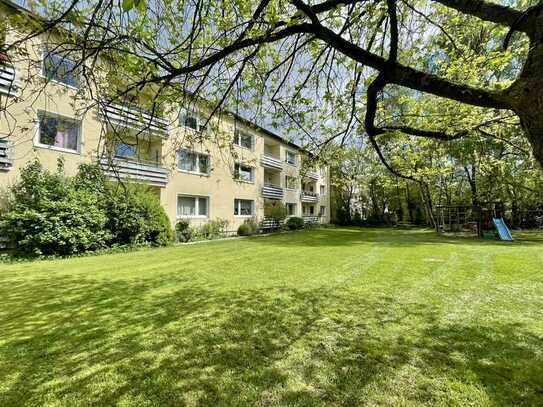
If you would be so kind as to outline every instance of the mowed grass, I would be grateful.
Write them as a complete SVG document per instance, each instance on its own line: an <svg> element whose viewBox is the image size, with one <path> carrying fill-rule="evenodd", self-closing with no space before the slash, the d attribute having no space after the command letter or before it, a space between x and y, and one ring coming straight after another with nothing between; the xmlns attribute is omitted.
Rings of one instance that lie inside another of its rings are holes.
<svg viewBox="0 0 543 407"><path fill-rule="evenodd" d="M329 229L100 256L15 264L0 264L0 405L213 405L543 405L543 235L531 234L512 244L437 236L429 230Z"/></svg>

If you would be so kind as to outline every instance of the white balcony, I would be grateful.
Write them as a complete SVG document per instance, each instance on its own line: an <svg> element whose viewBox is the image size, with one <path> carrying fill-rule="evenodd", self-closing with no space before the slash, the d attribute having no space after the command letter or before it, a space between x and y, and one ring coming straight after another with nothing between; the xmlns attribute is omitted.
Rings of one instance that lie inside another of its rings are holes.
<svg viewBox="0 0 543 407"><path fill-rule="evenodd" d="M265 198L280 200L283 198L283 189L279 186L271 184L265 184L262 189L262 196Z"/></svg>
<svg viewBox="0 0 543 407"><path fill-rule="evenodd" d="M165 187L168 181L168 170L153 163L121 158L114 158L110 160L106 158L101 158L100 164L105 174L112 178L121 179L125 179L129 181L146 183L154 186Z"/></svg>
<svg viewBox="0 0 543 407"><path fill-rule="evenodd" d="M100 117L108 124L136 130L139 131L148 131L153 134L163 137L167 137L169 132L169 126L168 121L144 110L133 106L125 106L113 104L108 104L100 108Z"/></svg>
<svg viewBox="0 0 543 407"><path fill-rule="evenodd" d="M301 196L301 200L302 202L313 203L317 203L319 199L319 198L318 194L313 192L307 191L302 191Z"/></svg>
<svg viewBox="0 0 543 407"><path fill-rule="evenodd" d="M0 140L0 171L9 171L13 165L13 161L12 157L13 147L11 142L4 140Z"/></svg>
<svg viewBox="0 0 543 407"><path fill-rule="evenodd" d="M282 170L283 168L283 162L279 159L278 158L267 155L265 155L265 154L261 156L261 163L263 167L268 168L275 170Z"/></svg>
<svg viewBox="0 0 543 407"><path fill-rule="evenodd" d="M317 172L313 171L309 171L306 173L306 177L316 181L320 180L319 179L319 174Z"/></svg>
<svg viewBox="0 0 543 407"><path fill-rule="evenodd" d="M14 67L0 60L0 94L5 94L9 96L18 96L19 92L19 88L16 76L16 71Z"/></svg>

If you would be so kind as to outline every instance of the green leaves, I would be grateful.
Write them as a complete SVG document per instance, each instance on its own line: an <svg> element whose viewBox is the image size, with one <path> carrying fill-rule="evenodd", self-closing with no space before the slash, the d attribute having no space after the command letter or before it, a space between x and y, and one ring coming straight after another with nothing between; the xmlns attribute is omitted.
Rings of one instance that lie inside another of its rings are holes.
<svg viewBox="0 0 543 407"><path fill-rule="evenodd" d="M144 12L147 6L147 1L145 0L123 0L122 5L123 11L128 12L132 10L132 9L136 9L140 11L140 12Z"/></svg>

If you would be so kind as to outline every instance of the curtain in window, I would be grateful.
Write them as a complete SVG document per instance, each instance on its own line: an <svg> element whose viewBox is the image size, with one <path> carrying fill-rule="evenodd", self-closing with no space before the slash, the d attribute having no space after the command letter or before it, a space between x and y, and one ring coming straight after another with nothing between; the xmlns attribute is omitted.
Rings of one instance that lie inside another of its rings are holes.
<svg viewBox="0 0 543 407"><path fill-rule="evenodd" d="M234 214L237 215L245 216L249 216L253 214L253 201L249 200L240 200L236 199L234 203L235 208L234 209Z"/></svg>
<svg viewBox="0 0 543 407"><path fill-rule="evenodd" d="M59 118L42 116L40 119L40 143L47 145L63 148L71 150L77 151L78 147L79 127L78 123L60 119Z"/></svg>
<svg viewBox="0 0 543 407"><path fill-rule="evenodd" d="M196 199L192 197L185 197L179 196L178 199L178 209L177 211L179 216L194 216L196 213Z"/></svg>

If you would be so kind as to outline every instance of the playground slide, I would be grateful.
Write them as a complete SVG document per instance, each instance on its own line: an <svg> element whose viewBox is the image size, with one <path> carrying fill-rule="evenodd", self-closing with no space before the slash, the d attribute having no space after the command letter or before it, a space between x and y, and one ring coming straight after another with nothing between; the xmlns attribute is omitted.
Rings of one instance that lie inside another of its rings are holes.
<svg viewBox="0 0 543 407"><path fill-rule="evenodd" d="M513 238L508 228L503 219L504 218L493 218L493 222L498 232L500 239L500 240L507 241L513 241Z"/></svg>

